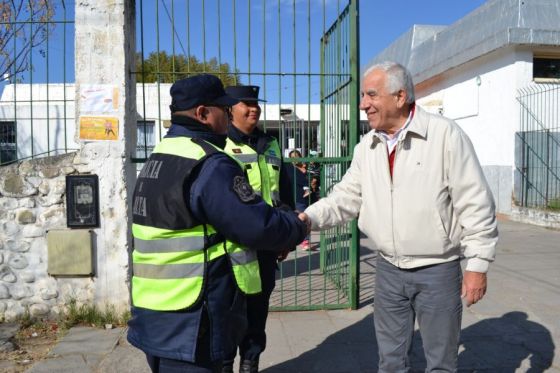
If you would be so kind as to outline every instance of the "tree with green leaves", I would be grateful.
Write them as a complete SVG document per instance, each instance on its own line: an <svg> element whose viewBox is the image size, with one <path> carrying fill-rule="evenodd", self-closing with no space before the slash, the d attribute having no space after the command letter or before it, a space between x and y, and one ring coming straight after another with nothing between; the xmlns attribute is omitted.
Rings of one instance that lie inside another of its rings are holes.
<svg viewBox="0 0 560 373"><path fill-rule="evenodd" d="M54 27L54 24L50 23L55 13L55 7L50 0L0 0L0 79L17 76L17 74L27 71L33 68L30 62L30 56L34 49L41 46L47 39ZM36 50L44 57L45 51L41 49Z"/></svg>
<svg viewBox="0 0 560 373"><path fill-rule="evenodd" d="M202 73L209 73L214 74L220 78L225 86L237 85L240 81L238 71L233 71L228 63L218 63L217 59L213 58L205 62L199 61L195 56L175 55L169 55L164 51L152 52L142 61L142 57L140 53L136 53L136 76L137 82L141 82L152 83L156 82L165 83L172 83L179 79Z"/></svg>

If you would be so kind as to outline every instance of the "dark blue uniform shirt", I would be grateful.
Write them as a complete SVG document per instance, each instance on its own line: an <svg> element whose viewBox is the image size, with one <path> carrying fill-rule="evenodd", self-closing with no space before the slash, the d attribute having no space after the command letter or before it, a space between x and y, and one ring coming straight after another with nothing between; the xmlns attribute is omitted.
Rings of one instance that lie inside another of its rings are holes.
<svg viewBox="0 0 560 373"><path fill-rule="evenodd" d="M247 247L275 250L297 245L305 237L306 227L293 212L280 211L269 206L256 194L247 201L247 194L241 194L235 190L233 180L237 176L244 176L242 170L234 160L222 153L216 153L211 155L195 169L185 187L192 214L202 223L208 223L226 238ZM160 312L136 307L132 308L132 318L129 323L128 339L132 344L151 355L179 360L194 361L203 307L207 308L208 312L210 336L210 351L212 360L219 360L223 358L226 345L233 336L230 327L240 325L238 314L230 311L235 300L236 289L229 261L225 255L208 264L208 277L205 287L204 302L187 311ZM166 137L184 136L203 139L223 148L225 141L225 137L210 132L201 124L184 119L180 125L173 123ZM245 314L240 310L240 316ZM239 332L243 332L241 325Z"/></svg>

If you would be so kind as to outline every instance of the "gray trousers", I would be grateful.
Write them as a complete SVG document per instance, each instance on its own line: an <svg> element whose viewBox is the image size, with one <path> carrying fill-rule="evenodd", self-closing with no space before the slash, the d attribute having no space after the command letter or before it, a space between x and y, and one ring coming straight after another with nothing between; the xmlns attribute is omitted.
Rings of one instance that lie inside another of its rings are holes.
<svg viewBox="0 0 560 373"><path fill-rule="evenodd" d="M374 305L374 322L379 351L379 372L395 373L400 372L409 372L410 368L408 356L411 350L415 319L417 317L427 364L426 372L455 372L457 368L457 361L462 310L462 304L460 296L462 279L462 271L458 260L446 263L414 269L400 269L378 256L377 265Z"/></svg>

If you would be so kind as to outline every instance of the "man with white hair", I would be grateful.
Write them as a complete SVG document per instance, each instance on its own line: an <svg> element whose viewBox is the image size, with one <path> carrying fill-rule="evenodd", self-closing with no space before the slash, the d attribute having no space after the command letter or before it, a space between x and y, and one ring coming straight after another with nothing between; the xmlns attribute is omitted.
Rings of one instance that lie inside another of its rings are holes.
<svg viewBox="0 0 560 373"><path fill-rule="evenodd" d="M327 229L359 217L359 227L374 243L379 251L376 269L375 307L374 311L376 336L379 348L379 372L407 372L410 368L408 359L416 320L418 321L427 363L427 372L456 372L463 297L467 306L479 301L486 292L486 273L494 255L498 236L494 202L471 142L457 124L446 118L428 113L415 104L414 87L410 73L405 67L391 61L371 66L363 75L360 107L366 114L372 129L355 148L351 166L341 181L328 196L309 207L299 217L311 222L313 229ZM459 262L461 258L467 259L466 269L463 275Z"/></svg>

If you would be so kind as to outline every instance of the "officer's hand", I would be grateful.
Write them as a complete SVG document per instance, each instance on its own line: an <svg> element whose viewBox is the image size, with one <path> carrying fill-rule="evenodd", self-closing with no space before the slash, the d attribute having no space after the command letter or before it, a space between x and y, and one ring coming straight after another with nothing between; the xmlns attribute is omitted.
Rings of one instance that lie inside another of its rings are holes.
<svg viewBox="0 0 560 373"><path fill-rule="evenodd" d="M300 212L298 215L298 217L301 221L305 223L307 227L307 233L309 234L311 231L311 220L307 214L304 213L306 212Z"/></svg>
<svg viewBox="0 0 560 373"><path fill-rule="evenodd" d="M284 249L278 253L277 260L279 262L281 262L285 260L291 250L292 249Z"/></svg>
<svg viewBox="0 0 560 373"><path fill-rule="evenodd" d="M465 299L467 307L478 302L478 301L482 299L486 292L487 286L487 278L486 273L475 272L469 271L465 271L463 277L462 290L461 297Z"/></svg>

